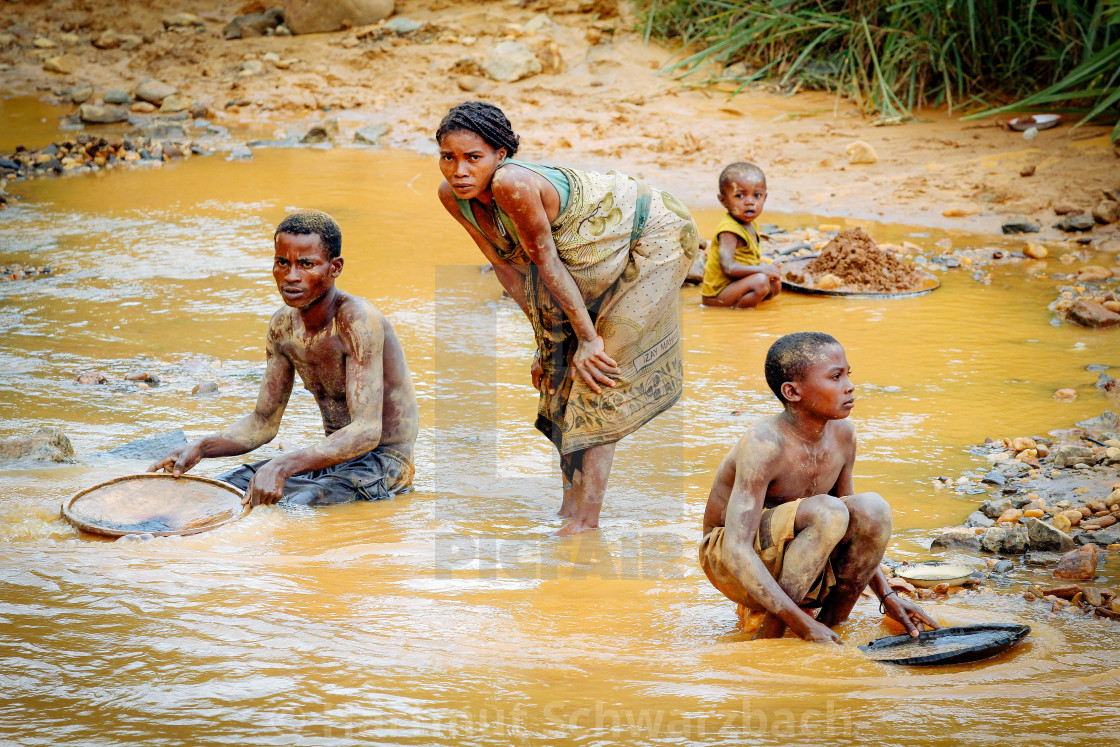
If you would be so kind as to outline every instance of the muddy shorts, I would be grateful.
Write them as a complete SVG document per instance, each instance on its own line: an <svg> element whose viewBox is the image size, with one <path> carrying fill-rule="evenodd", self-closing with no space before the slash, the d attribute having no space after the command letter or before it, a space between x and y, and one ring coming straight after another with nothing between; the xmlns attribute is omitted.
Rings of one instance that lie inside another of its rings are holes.
<svg viewBox="0 0 1120 747"><path fill-rule="evenodd" d="M351 502L357 500L383 500L398 494L410 491L414 470L411 460L392 448L381 446L374 450L331 467L297 475L287 478L281 503L304 505L331 505ZM268 460L242 466L215 478L245 491L254 475Z"/></svg>
<svg viewBox="0 0 1120 747"><path fill-rule="evenodd" d="M754 549L773 578L778 579L782 571L786 549L795 536L795 522L800 500L796 500L762 511L759 529L754 541ZM699 558L701 566L714 586L734 601L751 610L759 612L766 611L764 606L754 601L743 587L739 579L723 562L723 544L725 527L714 527L702 540L699 547ZM799 601L799 606L808 608L819 607L836 584L836 580L830 560L813 584L805 599Z"/></svg>

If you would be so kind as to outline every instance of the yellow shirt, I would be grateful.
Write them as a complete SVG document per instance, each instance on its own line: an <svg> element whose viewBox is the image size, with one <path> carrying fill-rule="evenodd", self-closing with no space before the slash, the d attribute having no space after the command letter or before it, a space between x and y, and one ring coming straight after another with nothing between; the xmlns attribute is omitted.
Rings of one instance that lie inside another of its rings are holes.
<svg viewBox="0 0 1120 747"><path fill-rule="evenodd" d="M725 213L715 231L715 237L708 249L700 295L707 297L715 297L733 281L723 271L719 256L719 237L721 233L731 233L741 238L745 244L736 250L734 258L736 263L747 265L761 265L761 256L759 242L752 233L747 230L747 226L739 222L729 213Z"/></svg>

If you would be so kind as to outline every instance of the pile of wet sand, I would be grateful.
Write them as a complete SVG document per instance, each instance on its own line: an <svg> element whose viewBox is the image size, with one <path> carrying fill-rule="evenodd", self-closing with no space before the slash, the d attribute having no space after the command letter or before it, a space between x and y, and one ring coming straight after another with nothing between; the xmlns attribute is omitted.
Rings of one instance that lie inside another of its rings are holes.
<svg viewBox="0 0 1120 747"><path fill-rule="evenodd" d="M820 255L806 266L806 277L801 282L822 289L888 293L920 290L927 283L922 274L913 266L903 263L887 252L883 251L867 233L859 228L842 231L822 249Z"/></svg>

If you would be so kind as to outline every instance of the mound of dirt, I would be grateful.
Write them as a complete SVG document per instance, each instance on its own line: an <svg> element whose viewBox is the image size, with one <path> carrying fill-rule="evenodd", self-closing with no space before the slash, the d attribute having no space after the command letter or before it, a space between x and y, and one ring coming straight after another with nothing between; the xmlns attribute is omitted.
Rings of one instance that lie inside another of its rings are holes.
<svg viewBox="0 0 1120 747"><path fill-rule="evenodd" d="M819 256L807 265L806 273L811 284L824 289L872 292L906 292L920 289L926 281L922 274L912 265L901 262L893 256L879 248L873 239L861 228L843 230L823 248Z"/></svg>

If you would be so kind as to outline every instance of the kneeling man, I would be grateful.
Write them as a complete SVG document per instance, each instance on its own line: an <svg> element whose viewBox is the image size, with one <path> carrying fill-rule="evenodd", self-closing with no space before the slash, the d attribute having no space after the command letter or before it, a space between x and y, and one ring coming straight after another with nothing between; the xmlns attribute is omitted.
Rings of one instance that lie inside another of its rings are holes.
<svg viewBox="0 0 1120 747"><path fill-rule="evenodd" d="M912 636L924 626L941 627L921 609L892 590L879 567L892 530L891 508L875 493L853 494L853 472L856 450L855 432L847 418L855 401L845 351L833 337L822 333L804 332L783 336L769 350L765 365L766 381L783 405L783 411L753 424L721 462L706 507L699 561L709 579L723 594L746 609L766 613L754 638L780 637L788 627L803 639L821 642L841 642L830 628L846 619L866 586L876 594L886 615L901 623ZM806 610L820 607L815 619Z"/></svg>
<svg viewBox="0 0 1120 747"><path fill-rule="evenodd" d="M341 233L337 223L326 213L307 210L289 214L275 230L273 275L285 305L272 316L266 339L266 368L254 411L219 433L205 436L174 450L149 468L179 475L193 468L202 458L241 455L268 443L276 436L297 372L305 388L313 394L322 414L326 437L314 444L269 460L243 466L216 478L246 491L244 501L253 505L283 502L316 505L383 499L411 489L413 448L418 429L418 409L409 369L392 326L369 301L338 291L334 281L342 272Z"/></svg>

